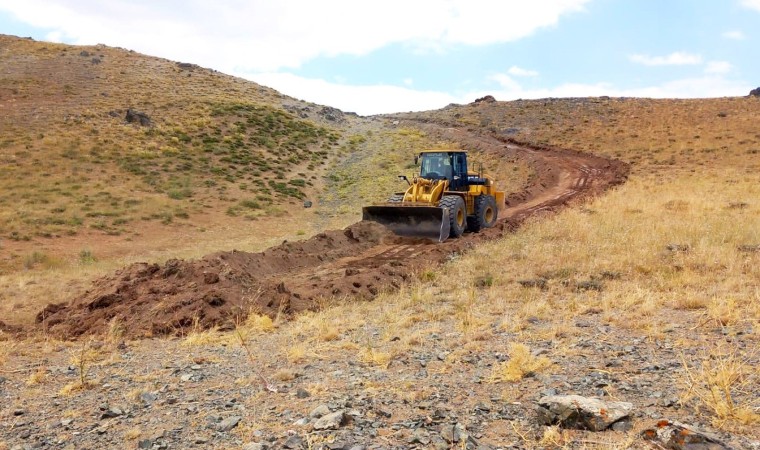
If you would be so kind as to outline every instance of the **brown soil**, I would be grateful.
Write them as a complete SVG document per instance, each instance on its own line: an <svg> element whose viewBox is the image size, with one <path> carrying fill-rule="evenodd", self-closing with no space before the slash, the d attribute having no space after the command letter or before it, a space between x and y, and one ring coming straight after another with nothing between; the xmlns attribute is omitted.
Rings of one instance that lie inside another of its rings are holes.
<svg viewBox="0 0 760 450"><path fill-rule="evenodd" d="M453 128L444 128L430 124L416 124L429 133L508 158L520 158L529 162L537 174L522 191L509 195L496 227L440 244L397 237L375 223L360 222L338 231L326 231L304 241L286 242L260 253L218 252L196 260L171 260L162 265L137 263L96 281L88 292L68 303L47 305L37 316L38 328L61 338L74 338L81 335L103 333L114 321L121 324L127 338L183 333L192 327L229 327L252 312L288 316L300 311L318 309L327 299L348 296L370 300L383 291L397 288L417 271L443 263L450 257L485 239L493 239L512 229L529 216L544 211L550 211L575 199L596 194L625 180L629 167L622 162L568 150L533 146Z"/></svg>

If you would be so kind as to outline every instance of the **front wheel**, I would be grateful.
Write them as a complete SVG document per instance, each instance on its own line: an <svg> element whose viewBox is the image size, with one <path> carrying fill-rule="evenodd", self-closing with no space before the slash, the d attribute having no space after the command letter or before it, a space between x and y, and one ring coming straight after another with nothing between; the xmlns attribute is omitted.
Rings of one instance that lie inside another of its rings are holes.
<svg viewBox="0 0 760 450"><path fill-rule="evenodd" d="M466 227L466 208L464 200L460 196L452 195L446 195L439 201L439 207L447 208L449 212L450 230L449 237L456 238L460 237L463 233Z"/></svg>
<svg viewBox="0 0 760 450"><path fill-rule="evenodd" d="M475 198L474 216L468 218L468 231L477 232L484 228L490 228L495 224L498 214L495 198L490 195L482 195Z"/></svg>

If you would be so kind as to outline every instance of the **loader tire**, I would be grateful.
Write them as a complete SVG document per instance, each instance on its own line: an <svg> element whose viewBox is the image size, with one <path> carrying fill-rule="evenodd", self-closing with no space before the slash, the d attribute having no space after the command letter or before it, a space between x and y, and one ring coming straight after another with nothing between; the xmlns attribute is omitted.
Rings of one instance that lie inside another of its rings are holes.
<svg viewBox="0 0 760 450"><path fill-rule="evenodd" d="M465 203L461 196L454 195L444 195L438 205L443 208L447 208L449 212L450 228L449 238L459 238L463 233L467 225L466 218L467 216Z"/></svg>
<svg viewBox="0 0 760 450"><path fill-rule="evenodd" d="M490 195L482 195L475 198L474 216L467 217L467 230L474 232L478 232L482 229L492 227L496 221L498 214L495 198Z"/></svg>
<svg viewBox="0 0 760 450"><path fill-rule="evenodd" d="M403 201L404 195L405 194L394 194L390 196L387 201L389 203L400 203Z"/></svg>

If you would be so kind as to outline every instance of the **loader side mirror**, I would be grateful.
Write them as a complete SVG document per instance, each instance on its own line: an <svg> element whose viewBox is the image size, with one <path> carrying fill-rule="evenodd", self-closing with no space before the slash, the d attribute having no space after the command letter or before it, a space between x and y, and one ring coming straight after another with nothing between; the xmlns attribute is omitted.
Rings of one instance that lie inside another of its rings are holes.
<svg viewBox="0 0 760 450"><path fill-rule="evenodd" d="M403 175L399 175L398 177L399 181L406 181L410 186L411 184L407 176Z"/></svg>

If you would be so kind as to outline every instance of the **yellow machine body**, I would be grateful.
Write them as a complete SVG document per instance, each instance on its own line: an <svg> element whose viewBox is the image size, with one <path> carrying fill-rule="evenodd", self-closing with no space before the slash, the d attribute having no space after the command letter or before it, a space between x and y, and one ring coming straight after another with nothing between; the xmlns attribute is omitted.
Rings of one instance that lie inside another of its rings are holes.
<svg viewBox="0 0 760 450"><path fill-rule="evenodd" d="M505 193L497 190L493 179L481 173L468 171L465 150L431 150L420 153L416 161L422 160L420 172L409 181L406 177L399 177L408 181L409 185L406 191L394 194L385 204L363 207L363 219L381 223L399 235L423 237L438 241L443 241L450 237L459 237L465 229L476 232L491 226L495 223L500 205L504 205Z"/></svg>

